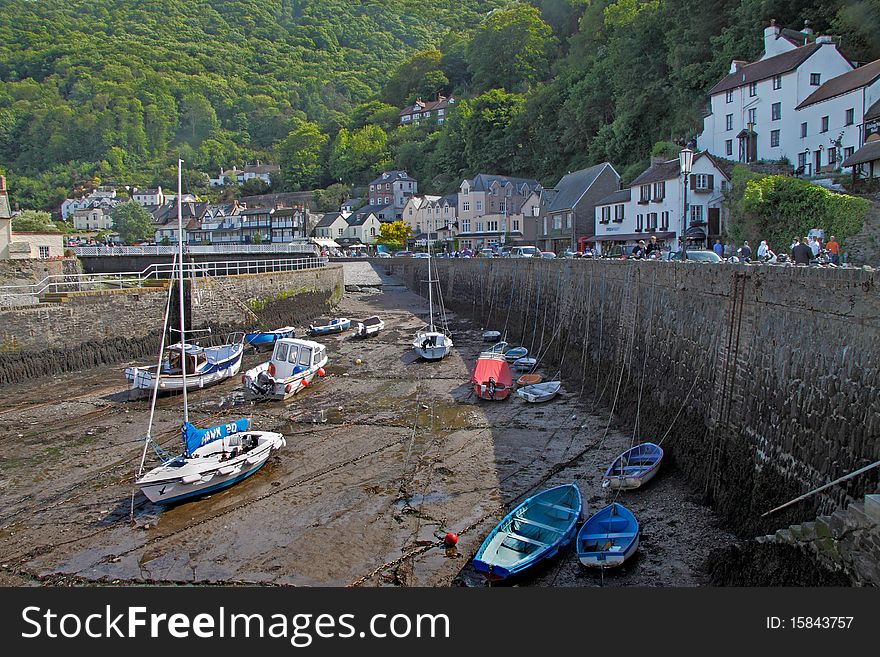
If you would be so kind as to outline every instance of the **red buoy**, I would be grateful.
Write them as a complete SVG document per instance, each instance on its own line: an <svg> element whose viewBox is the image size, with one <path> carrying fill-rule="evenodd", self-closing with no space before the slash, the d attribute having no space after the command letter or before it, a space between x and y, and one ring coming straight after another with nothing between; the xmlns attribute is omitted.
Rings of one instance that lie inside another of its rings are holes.
<svg viewBox="0 0 880 657"><path fill-rule="evenodd" d="M308 382L306 379L302 379L301 382L303 388L308 387Z"/></svg>
<svg viewBox="0 0 880 657"><path fill-rule="evenodd" d="M325 371L323 368L319 368L317 371L318 376L320 377L324 377L325 375Z"/></svg>
<svg viewBox="0 0 880 657"><path fill-rule="evenodd" d="M451 532L446 534L444 540L444 544L449 547L455 546L458 540L458 534Z"/></svg>

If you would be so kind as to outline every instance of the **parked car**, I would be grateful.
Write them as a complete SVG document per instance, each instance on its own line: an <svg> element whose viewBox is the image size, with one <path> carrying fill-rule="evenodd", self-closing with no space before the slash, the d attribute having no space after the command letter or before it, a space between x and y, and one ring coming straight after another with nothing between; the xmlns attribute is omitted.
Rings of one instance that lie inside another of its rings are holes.
<svg viewBox="0 0 880 657"><path fill-rule="evenodd" d="M411 256L415 258L426 259L431 257L428 253L424 252L418 252L414 254Z"/></svg>
<svg viewBox="0 0 880 657"><path fill-rule="evenodd" d="M413 253L409 251L399 251L394 254L394 257L412 257Z"/></svg>
<svg viewBox="0 0 880 657"><path fill-rule="evenodd" d="M512 248L510 253L510 257L520 258L527 257L540 257L540 251L536 247L532 246L518 246Z"/></svg>
<svg viewBox="0 0 880 657"><path fill-rule="evenodd" d="M366 253L367 252L355 250L351 252L349 257L356 258L364 258L368 257Z"/></svg>
<svg viewBox="0 0 880 657"><path fill-rule="evenodd" d="M382 252L377 253L377 257L382 258L388 258L392 257L390 253L384 251Z"/></svg>
<svg viewBox="0 0 880 657"><path fill-rule="evenodd" d="M548 252L550 251L546 252L540 252L540 257L544 259L554 259L558 256L553 252Z"/></svg>
<svg viewBox="0 0 880 657"><path fill-rule="evenodd" d="M495 257L495 254L491 248L485 248L480 250L479 255L481 257Z"/></svg>
<svg viewBox="0 0 880 657"><path fill-rule="evenodd" d="M602 258L615 259L627 259L636 245L615 245L610 247L606 247L601 256Z"/></svg>
<svg viewBox="0 0 880 657"><path fill-rule="evenodd" d="M511 253L511 251L513 247L511 246L502 246L497 253L498 257L509 257Z"/></svg>
<svg viewBox="0 0 880 657"><path fill-rule="evenodd" d="M702 249L700 250L689 250L685 252L686 256L685 258L681 251L671 251L664 254L663 260L674 260L681 261L685 260L692 261L717 263L718 262L723 262L722 258L717 255L714 251Z"/></svg>

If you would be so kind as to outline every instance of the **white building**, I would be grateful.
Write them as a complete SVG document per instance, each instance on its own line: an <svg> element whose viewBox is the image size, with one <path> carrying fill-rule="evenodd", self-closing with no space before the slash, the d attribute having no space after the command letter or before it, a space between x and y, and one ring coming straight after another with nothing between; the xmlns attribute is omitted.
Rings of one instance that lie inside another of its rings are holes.
<svg viewBox="0 0 880 657"><path fill-rule="evenodd" d="M723 232L726 211L723 207L723 193L729 186L729 177L709 154L699 152L694 156L692 171L687 181L687 219L685 219L684 191L685 183L678 159L670 160L654 159L651 166L634 180L629 188L615 192L597 201L595 213L595 239L604 251L611 244L631 244L654 235L666 246L676 248L680 236L706 247Z"/></svg>
<svg viewBox="0 0 880 657"><path fill-rule="evenodd" d="M72 198L65 199L61 206L61 216L63 220L67 221L72 214L77 210L83 210L103 204L109 204L109 207L114 207L121 201L116 196L116 189L107 189L99 188L94 190L88 195L78 199Z"/></svg>
<svg viewBox="0 0 880 657"><path fill-rule="evenodd" d="M800 33L780 29L774 22L764 31L764 52L758 61L750 63L734 60L728 75L710 90L710 112L704 119L704 129L697 142L698 149L718 156L743 162L759 160L778 160L786 156L793 165L806 148L801 125L807 121L807 138L822 128L810 125L810 116L805 117L797 108L824 84L852 70L853 66L839 50L831 36L814 37L809 27Z"/></svg>
<svg viewBox="0 0 880 657"><path fill-rule="evenodd" d="M144 189L132 188L131 193L131 199L146 208L153 206L160 206L164 205L167 199L160 186L155 189Z"/></svg>
<svg viewBox="0 0 880 657"><path fill-rule="evenodd" d="M374 244L380 233L381 221L371 212L356 212L346 217L346 221L348 225L344 235L344 241L346 245L361 244Z"/></svg>
<svg viewBox="0 0 880 657"><path fill-rule="evenodd" d="M410 228L414 236L423 233L435 233L439 231L455 232L455 227L457 223L457 193L443 196L434 196L428 195L410 197L403 209L402 219Z"/></svg>
<svg viewBox="0 0 880 657"><path fill-rule="evenodd" d="M280 166L276 164L262 164L258 161L253 165L248 165L240 170L235 166L226 171L220 171L217 178L209 178L209 184L212 186L221 186L231 184L242 184L249 180L258 179L268 185L272 184L271 175L280 173Z"/></svg>
<svg viewBox="0 0 880 657"><path fill-rule="evenodd" d="M71 215L73 225L76 230L109 230L113 228L113 220L111 215L112 209L102 205L95 207L74 210Z"/></svg>
<svg viewBox="0 0 880 657"><path fill-rule="evenodd" d="M401 218L403 209L410 197L418 193L418 183L404 171L389 171L384 173L369 184L369 206L393 206L395 218Z"/></svg>
<svg viewBox="0 0 880 657"><path fill-rule="evenodd" d="M346 219L349 213L333 212L325 214L316 225L314 231L314 237L334 240L345 237L346 231L348 228L348 223Z"/></svg>

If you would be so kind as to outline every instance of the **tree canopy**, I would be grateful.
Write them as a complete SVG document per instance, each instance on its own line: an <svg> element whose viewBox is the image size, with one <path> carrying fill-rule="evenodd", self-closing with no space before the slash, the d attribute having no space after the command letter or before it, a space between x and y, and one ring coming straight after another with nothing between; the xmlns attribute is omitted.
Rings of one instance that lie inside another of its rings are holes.
<svg viewBox="0 0 880 657"><path fill-rule="evenodd" d="M153 239L155 232L150 214L140 205L132 201L115 206L111 214L114 225L114 230L119 233L121 239L128 244L144 241L149 241Z"/></svg>

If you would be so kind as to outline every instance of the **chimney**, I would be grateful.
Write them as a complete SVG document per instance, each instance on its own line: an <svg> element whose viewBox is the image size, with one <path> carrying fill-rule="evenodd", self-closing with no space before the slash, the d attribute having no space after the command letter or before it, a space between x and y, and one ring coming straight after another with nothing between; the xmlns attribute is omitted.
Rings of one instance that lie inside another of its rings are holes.
<svg viewBox="0 0 880 657"><path fill-rule="evenodd" d="M6 190L6 181L5 176L1 175L0 176L0 192L5 192Z"/></svg>
<svg viewBox="0 0 880 657"><path fill-rule="evenodd" d="M825 35L816 37L816 44L833 44L833 37L828 35Z"/></svg>
<svg viewBox="0 0 880 657"><path fill-rule="evenodd" d="M768 27L764 31L764 54L761 59L765 59L777 55L792 49L792 44L786 40L781 38L781 31L774 18Z"/></svg>
<svg viewBox="0 0 880 657"><path fill-rule="evenodd" d="M741 60L732 60L731 66L729 72L730 73L734 73L740 70L740 69L748 64L748 62Z"/></svg>
<svg viewBox="0 0 880 657"><path fill-rule="evenodd" d="M650 166L653 166L652 167L656 165L665 163L667 160L665 157L661 156L651 156L650 161Z"/></svg>

